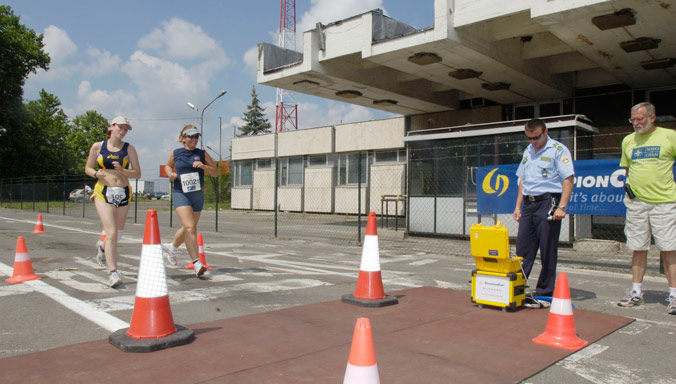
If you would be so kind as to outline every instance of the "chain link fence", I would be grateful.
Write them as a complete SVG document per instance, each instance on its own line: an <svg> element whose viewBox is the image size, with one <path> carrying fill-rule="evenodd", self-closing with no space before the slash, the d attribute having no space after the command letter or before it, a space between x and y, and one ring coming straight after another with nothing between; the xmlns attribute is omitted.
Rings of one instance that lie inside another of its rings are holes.
<svg viewBox="0 0 676 384"><path fill-rule="evenodd" d="M206 177L205 206L198 228L204 231L224 231L268 238L324 242L339 245L359 245L366 230L368 212L376 212L380 248L397 249L417 254L459 255L470 256L469 231L473 224L495 225L499 220L514 237L519 224L509 215L478 215L476 192L476 168L483 165L518 163L527 144L520 135L513 137L468 138L461 141L417 145L411 144L407 150L397 150L395 155L368 151L351 154L319 163L302 156L299 168L290 161L273 160L269 167L252 170L251 185L222 186L219 199L218 178ZM560 263L614 270L630 270L631 254L625 249L624 216L567 215L562 228L559 256ZM59 214L74 217L98 218L86 188L93 188L95 180L81 176L52 176L0 180L0 203L1 207ZM615 133L573 138L550 131L550 136L577 150L577 159L620 158L620 141L627 133ZM171 208L169 197L143 196L138 193L138 185L132 180L135 195L128 217L130 222L140 222L146 209L157 209L160 224L175 227L181 225ZM650 250L648 270L654 273L660 269L658 251Z"/></svg>

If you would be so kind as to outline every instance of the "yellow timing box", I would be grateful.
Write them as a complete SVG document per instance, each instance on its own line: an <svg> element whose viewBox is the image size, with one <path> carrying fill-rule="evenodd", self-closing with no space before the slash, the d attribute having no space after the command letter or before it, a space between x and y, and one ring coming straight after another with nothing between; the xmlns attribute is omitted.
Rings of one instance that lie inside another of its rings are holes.
<svg viewBox="0 0 676 384"><path fill-rule="evenodd" d="M472 274L472 285L471 292L472 302L479 304L479 306L486 305L502 307L504 312L507 309L515 309L523 305L525 298L525 293L526 281L523 276L522 272L508 273L500 273L480 271L475 270Z"/></svg>
<svg viewBox="0 0 676 384"><path fill-rule="evenodd" d="M477 270L482 271L495 272L504 274L521 271L520 260L523 259L515 256L510 257L509 237L507 229L499 222L494 226L483 226L481 223L472 225L470 229L470 239L471 253L476 261Z"/></svg>

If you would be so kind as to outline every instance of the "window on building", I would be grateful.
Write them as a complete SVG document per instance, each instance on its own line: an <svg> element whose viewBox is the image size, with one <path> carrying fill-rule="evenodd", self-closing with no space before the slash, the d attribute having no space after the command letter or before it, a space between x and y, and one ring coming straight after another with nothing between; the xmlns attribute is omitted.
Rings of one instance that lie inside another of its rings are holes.
<svg viewBox="0 0 676 384"><path fill-rule="evenodd" d="M676 103L673 102L676 98L676 89L665 89L667 90L651 91L650 90L649 97L650 102L655 106L657 118L655 122L659 123L676 121Z"/></svg>
<svg viewBox="0 0 676 384"><path fill-rule="evenodd" d="M561 115L561 102L555 102L551 103L541 103L539 106L539 117L543 118L541 117L557 116Z"/></svg>
<svg viewBox="0 0 676 384"><path fill-rule="evenodd" d="M379 163L402 162L406 162L406 149L396 149L392 150L376 151L375 154L375 163Z"/></svg>
<svg viewBox="0 0 676 384"><path fill-rule="evenodd" d="M361 181L362 185L366 185L367 175L367 168L368 158L366 153L362 153L356 152L357 153L340 154L338 157L338 170L337 174L338 178L337 185L356 185Z"/></svg>
<svg viewBox="0 0 676 384"><path fill-rule="evenodd" d="M327 164L327 156L325 155L310 155L312 156L308 156L308 165L309 167L322 166L326 166Z"/></svg>
<svg viewBox="0 0 676 384"><path fill-rule="evenodd" d="M257 169L271 169L272 167L272 159L268 159L258 159L257 162Z"/></svg>
<svg viewBox="0 0 676 384"><path fill-rule="evenodd" d="M253 160L246 160L244 161L239 161L235 162L234 171L234 186L252 186L253 166Z"/></svg>
<svg viewBox="0 0 676 384"><path fill-rule="evenodd" d="M294 157L292 158L287 158L279 159L280 174L279 175L279 186L303 185L303 157Z"/></svg>
<svg viewBox="0 0 676 384"><path fill-rule="evenodd" d="M530 119L535 117L535 106L533 105L526 105L522 106L516 106L514 109L514 119L517 120L526 119Z"/></svg>
<svg viewBox="0 0 676 384"><path fill-rule="evenodd" d="M556 101L552 102L518 105L514 107L514 117L516 120L547 117L552 116L558 116L562 114L562 101Z"/></svg>

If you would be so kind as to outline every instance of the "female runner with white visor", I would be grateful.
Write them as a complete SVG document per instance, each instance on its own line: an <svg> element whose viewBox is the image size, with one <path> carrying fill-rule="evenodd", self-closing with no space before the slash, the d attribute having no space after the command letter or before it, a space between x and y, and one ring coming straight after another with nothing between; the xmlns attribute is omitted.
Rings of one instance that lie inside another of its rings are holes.
<svg viewBox="0 0 676 384"><path fill-rule="evenodd" d="M177 231L172 242L162 245L170 264L176 265L177 249L184 241L194 268L195 273L198 278L206 272L206 268L198 259L199 251L197 241L197 226L204 203L204 170L213 177L218 176L218 168L208 153L202 149L197 148L200 134L193 125L186 125L181 131L178 142L183 144L183 148L178 148L173 151L165 166L165 171L172 183L172 200L178 216L182 224L181 228Z"/></svg>
<svg viewBox="0 0 676 384"><path fill-rule="evenodd" d="M117 270L118 249L117 244L124 229L130 202L132 198L132 192L128 178L140 179L141 173L137 153L134 147L122 140L132 128L127 118L122 116L116 116L108 128L108 139L101 142L94 143L91 147L85 167L85 173L89 176L97 179L92 198L106 235L103 247L105 251L105 263L108 269L110 287L115 288L123 283ZM94 168L98 165L99 169Z"/></svg>

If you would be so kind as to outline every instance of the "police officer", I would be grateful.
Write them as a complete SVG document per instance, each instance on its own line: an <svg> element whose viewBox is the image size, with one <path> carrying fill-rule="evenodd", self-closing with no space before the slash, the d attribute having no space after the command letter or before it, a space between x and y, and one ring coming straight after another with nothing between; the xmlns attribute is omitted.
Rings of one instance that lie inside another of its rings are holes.
<svg viewBox="0 0 676 384"><path fill-rule="evenodd" d="M519 182L517 199L513 217L519 224L516 246L516 255L523 257L523 268L527 279L530 273L539 248L542 266L534 296L552 296L556 281L556 267L558 255L558 243L561 227L561 220L565 217L567 205L574 186L574 169L570 151L561 143L550 138L544 120L532 119L525 124L525 134L530 143L525 150L517 172ZM524 305L532 307L543 307L542 303L528 296Z"/></svg>

